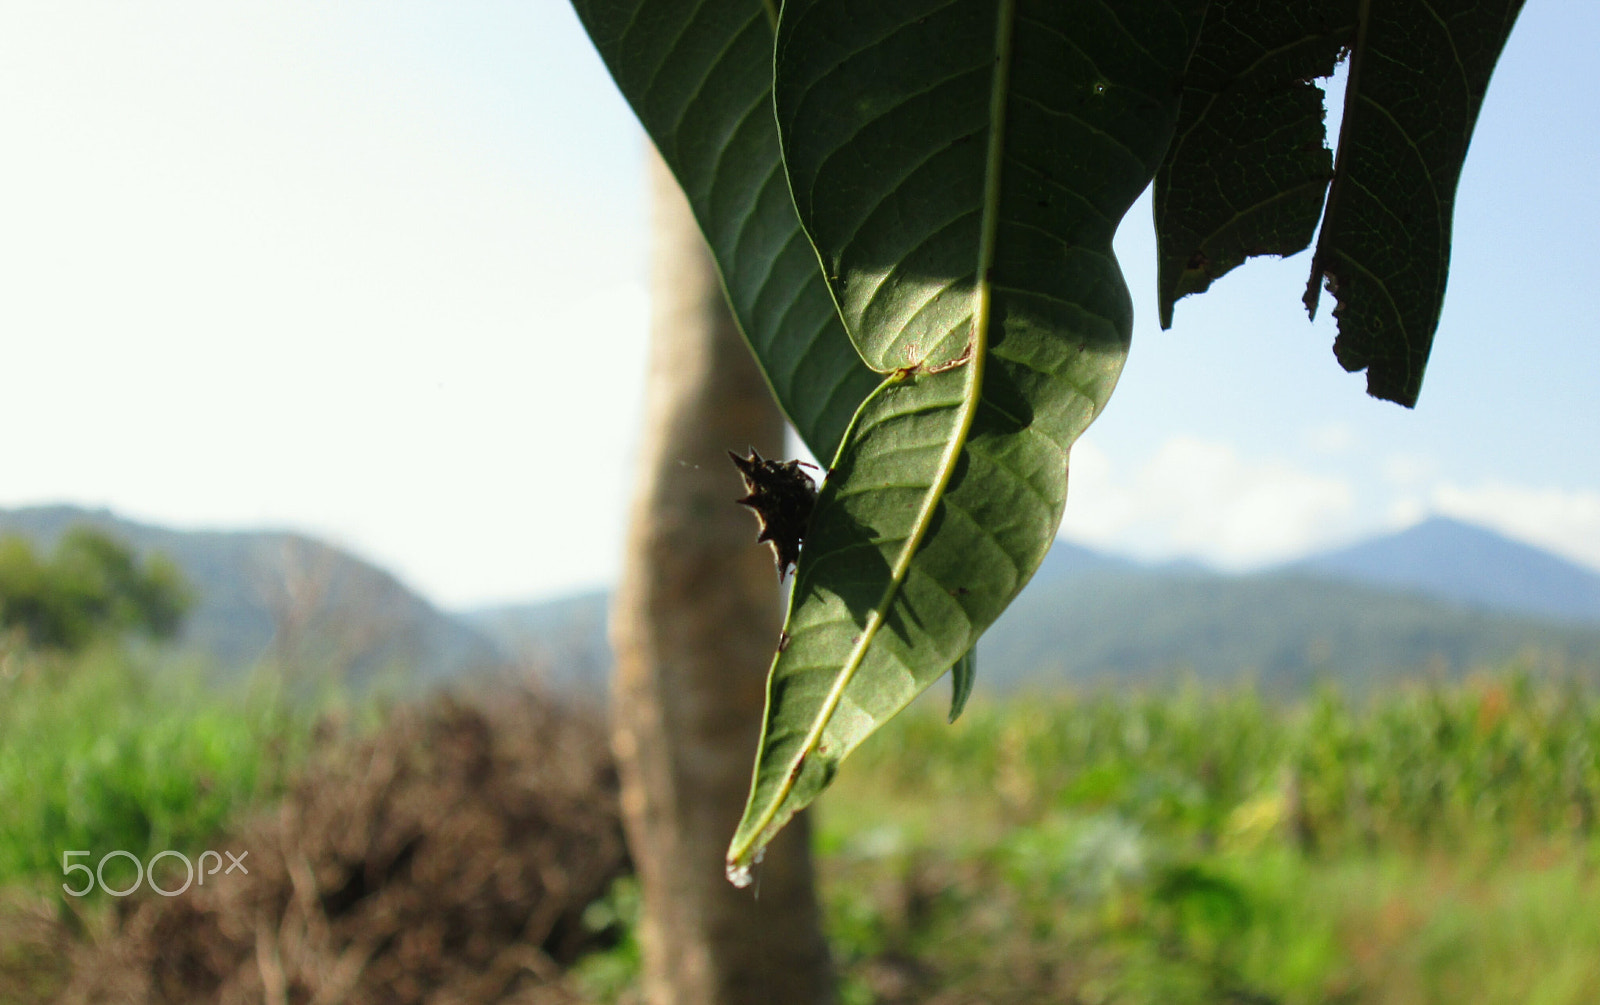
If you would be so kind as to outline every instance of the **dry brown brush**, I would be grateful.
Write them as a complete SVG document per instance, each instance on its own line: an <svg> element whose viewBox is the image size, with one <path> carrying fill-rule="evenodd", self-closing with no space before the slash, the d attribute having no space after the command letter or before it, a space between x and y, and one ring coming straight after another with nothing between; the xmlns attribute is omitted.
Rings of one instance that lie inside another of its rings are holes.
<svg viewBox="0 0 1600 1005"><path fill-rule="evenodd" d="M116 934L83 954L64 1002L254 1005L471 1005L490 1002L553 1003L573 1001L561 978L566 966L605 937L584 926L583 912L628 867L618 815L616 779L600 724L526 694L502 694L469 704L450 697L397 713L378 734L354 744L327 744L281 805L225 838L227 848L248 851L249 876L219 874L173 898L146 896L124 906Z"/></svg>

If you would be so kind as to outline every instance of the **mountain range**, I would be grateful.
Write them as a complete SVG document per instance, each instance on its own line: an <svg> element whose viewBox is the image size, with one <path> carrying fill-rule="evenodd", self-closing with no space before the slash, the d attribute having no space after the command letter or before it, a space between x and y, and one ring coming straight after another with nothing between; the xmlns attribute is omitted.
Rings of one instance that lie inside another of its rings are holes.
<svg viewBox="0 0 1600 1005"><path fill-rule="evenodd" d="M106 532L142 554L159 552L176 562L198 600L184 627L179 647L227 671L242 672L265 660L321 674L336 674L353 685L384 676L425 684L504 663L499 645L459 617L445 613L384 570L345 551L303 535L277 531L180 531L127 520L108 512L64 505L0 511L0 535L19 534L47 550L70 526L88 525Z"/></svg>
<svg viewBox="0 0 1600 1005"><path fill-rule="evenodd" d="M1600 575L1556 556L1471 525L1437 517L1396 533L1300 560L1286 567L1292 571L1452 600L1483 609L1514 612L1577 622L1600 623Z"/></svg>
<svg viewBox="0 0 1600 1005"><path fill-rule="evenodd" d="M1323 677L1354 685L1422 670L1462 671L1528 657L1542 665L1600 671L1600 575L1542 550L1460 521L1436 518L1408 529L1250 574L1223 574L1192 562L1149 564L1058 541L1025 591L979 644L980 686L1003 691L1100 680L1163 679L1181 673L1207 680L1252 679L1270 691L1296 691ZM244 667L266 658L333 668L354 682L401 670L423 686L490 669L530 669L563 690L603 693L611 662L605 636L607 594L597 591L547 602L443 612L375 565L306 536L272 531L184 532L135 523L104 512L54 506L0 512L0 534L20 533L46 546L73 523L92 523L143 551L163 551L185 571L200 598L181 642L223 666Z"/></svg>

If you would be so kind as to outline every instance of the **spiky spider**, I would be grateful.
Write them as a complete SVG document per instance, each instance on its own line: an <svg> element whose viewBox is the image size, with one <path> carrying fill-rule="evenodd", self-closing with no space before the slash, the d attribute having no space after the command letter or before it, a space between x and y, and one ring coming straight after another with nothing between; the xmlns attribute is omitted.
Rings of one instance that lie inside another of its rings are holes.
<svg viewBox="0 0 1600 1005"><path fill-rule="evenodd" d="M773 550L780 582L798 560L799 552L814 506L817 494L815 481L801 469L805 462L794 460L780 462L762 458L752 446L748 457L742 457L732 451L727 452L741 474L748 495L735 501L754 510L760 525L759 542L767 542Z"/></svg>

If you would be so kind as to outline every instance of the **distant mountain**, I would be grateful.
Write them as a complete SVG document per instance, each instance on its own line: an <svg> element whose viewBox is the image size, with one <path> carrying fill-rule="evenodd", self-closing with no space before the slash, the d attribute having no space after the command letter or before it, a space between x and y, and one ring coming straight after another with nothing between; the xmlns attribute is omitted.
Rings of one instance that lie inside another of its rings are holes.
<svg viewBox="0 0 1600 1005"><path fill-rule="evenodd" d="M50 506L0 511L0 534L19 534L48 549L69 527L86 524L99 528L142 553L162 552L177 564L197 594L198 604L186 622L180 645L206 655L224 670L243 671L265 658L281 658L292 665L343 674L352 684L391 673L411 683L448 678L468 670L498 666L504 659L492 641L472 627L436 609L387 572L342 550L297 534L266 531L226 532L172 530L124 520L104 510Z"/></svg>
<svg viewBox="0 0 1600 1005"><path fill-rule="evenodd" d="M1512 611L1571 621L1600 624L1600 575L1542 550L1507 539L1487 529L1446 518L1434 518L1407 529L1293 563L1284 570L1415 592L1498 611Z"/></svg>
<svg viewBox="0 0 1600 1005"><path fill-rule="evenodd" d="M1028 587L979 645L979 686L998 690L1101 679L1160 679L1181 672L1216 681L1252 676L1270 690L1296 690L1322 675L1354 684L1435 666L1456 671L1499 664L1530 651L1554 663L1600 669L1600 576L1493 532L1447 520L1434 520L1405 531L1252 575L1223 575L1187 561L1150 565L1058 541ZM606 637L607 595L598 591L544 603L487 608L453 615L440 611L387 573L346 552L300 535L276 532L181 532L122 520L105 511L42 507L0 512L0 534L18 532L48 547L67 527L84 522L102 528L141 551L163 551L183 569L201 599L182 641L225 667L241 669L270 656L342 674L353 683L395 671L414 684L448 680L471 671L513 665L540 675L558 689L594 696L604 691L612 662Z"/></svg>
<svg viewBox="0 0 1600 1005"><path fill-rule="evenodd" d="M546 602L485 608L462 613L460 617L495 643L514 665L558 689L597 698L605 694L613 660L607 637L608 592L596 591Z"/></svg>
<svg viewBox="0 0 1600 1005"><path fill-rule="evenodd" d="M1051 547L1029 585L1054 583L1088 574L1112 571L1128 571L1142 568L1139 563L1130 559L1101 552L1063 540L1059 540Z"/></svg>
<svg viewBox="0 0 1600 1005"><path fill-rule="evenodd" d="M1431 666L1459 670L1505 663L1521 654L1536 653L1551 663L1600 668L1600 577L1548 553L1471 525L1440 518L1403 531L1253 575L1224 576L1191 562L1145 566L1113 559L1096 561L1074 545L1057 576L1043 575L1064 545L1057 544L1036 578L980 642L979 678L997 687L1099 677L1123 679L1182 671L1210 679L1252 676L1271 689L1295 689L1322 675L1354 683Z"/></svg>
<svg viewBox="0 0 1600 1005"><path fill-rule="evenodd" d="M1437 668L1459 672L1535 654L1550 664L1600 668L1600 618L1581 624L1593 575L1546 553L1464 524L1434 520L1417 528L1266 572L1239 576L1219 574L1191 561L1147 565L1066 542L1056 543L1028 587L979 644L979 686L998 690L1100 680L1163 679L1181 672L1216 681L1252 677L1269 690L1293 692L1324 676L1357 686L1392 675ZM580 668L583 680L602 680L610 659L604 632L605 595L592 594L548 604L476 612L470 620L510 651L537 654L536 664Z"/></svg>
<svg viewBox="0 0 1600 1005"><path fill-rule="evenodd" d="M1416 595L1287 572L1239 576L1139 569L1091 574L1026 589L979 643L979 681L998 689L1111 679L1161 679L1180 673L1217 681L1253 678L1269 691L1298 692L1322 677L1359 687L1386 677L1437 667L1452 672L1501 665L1523 654L1535 654L1550 664L1600 668L1600 627L1583 627L1482 610Z"/></svg>

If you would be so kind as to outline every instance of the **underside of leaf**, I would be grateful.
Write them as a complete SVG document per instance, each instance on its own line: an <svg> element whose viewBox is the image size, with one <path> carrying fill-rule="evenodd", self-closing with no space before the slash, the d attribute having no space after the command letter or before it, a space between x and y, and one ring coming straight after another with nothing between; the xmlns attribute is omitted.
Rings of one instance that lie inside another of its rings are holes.
<svg viewBox="0 0 1600 1005"><path fill-rule="evenodd" d="M1335 171L1304 302L1314 316L1323 282L1338 300L1335 355L1347 371L1367 370L1368 393L1410 407L1416 402L1443 305L1449 262L1454 195L1478 112L1491 75L1523 0L1435 0L1431 3L1388 3L1362 0Z"/></svg>
<svg viewBox="0 0 1600 1005"><path fill-rule="evenodd" d="M1069 446L1105 405L1126 356L1132 308L1110 245L1117 223L1154 173L1177 118L1180 78L1198 30L1200 4L1065 5L1047 0L787 0L780 20L774 94L785 161L796 205L851 337L864 359L886 377L857 413L821 493L800 561L785 630L790 642L775 658L751 798L729 851L730 876L742 872L781 825L821 792L847 753L961 659L1034 573L1056 533L1064 504Z"/></svg>
<svg viewBox="0 0 1600 1005"><path fill-rule="evenodd" d="M1154 209L1159 249L1159 305L1162 328L1170 328L1175 300L1208 289L1212 282L1253 256L1295 254L1308 246L1315 234L1334 162L1325 142L1324 94L1312 80L1332 74L1340 53L1355 40L1356 1L1284 4L1279 0L1211 0L1200 39L1185 76L1183 99L1176 133L1155 179Z"/></svg>

